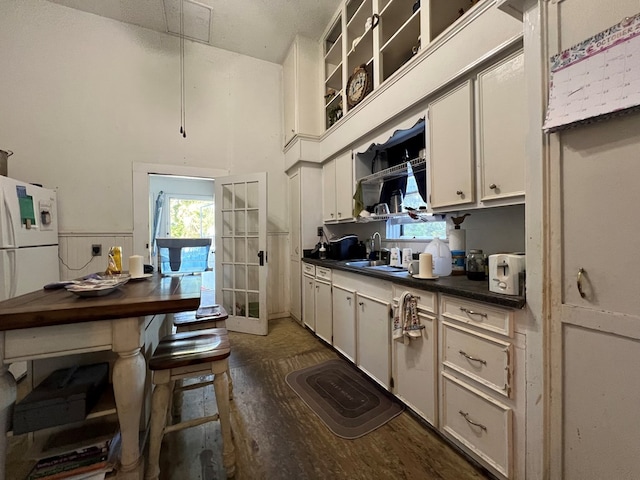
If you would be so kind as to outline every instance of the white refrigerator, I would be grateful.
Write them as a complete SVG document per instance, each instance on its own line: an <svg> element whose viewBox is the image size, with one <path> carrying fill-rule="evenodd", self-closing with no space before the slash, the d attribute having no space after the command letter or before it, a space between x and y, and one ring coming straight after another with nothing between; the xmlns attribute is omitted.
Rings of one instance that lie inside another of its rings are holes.
<svg viewBox="0 0 640 480"><path fill-rule="evenodd" d="M43 188L0 175L0 301L41 289L48 283L59 281L58 236L57 199L55 191ZM26 372L26 364L21 362L10 367L17 379Z"/></svg>

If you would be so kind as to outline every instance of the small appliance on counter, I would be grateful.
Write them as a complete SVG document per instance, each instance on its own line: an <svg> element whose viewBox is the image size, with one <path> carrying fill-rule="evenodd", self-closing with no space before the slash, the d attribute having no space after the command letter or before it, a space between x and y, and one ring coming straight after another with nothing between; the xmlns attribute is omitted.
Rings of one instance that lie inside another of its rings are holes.
<svg viewBox="0 0 640 480"><path fill-rule="evenodd" d="M519 295L523 294L523 290L520 285L520 274L524 272L526 267L526 258L525 253L519 252L514 253L494 254L489 256L489 289L491 292L500 293L508 295Z"/></svg>
<svg viewBox="0 0 640 480"><path fill-rule="evenodd" d="M328 258L335 260L347 260L354 257L354 250L358 248L358 239L357 235L351 234L340 236L329 240Z"/></svg>

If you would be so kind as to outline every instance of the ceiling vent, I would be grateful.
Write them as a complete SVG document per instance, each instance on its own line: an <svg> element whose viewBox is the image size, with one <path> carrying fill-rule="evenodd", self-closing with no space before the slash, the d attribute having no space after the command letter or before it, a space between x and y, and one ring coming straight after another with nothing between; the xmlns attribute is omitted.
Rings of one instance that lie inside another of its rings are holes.
<svg viewBox="0 0 640 480"><path fill-rule="evenodd" d="M163 0L163 3L168 33L179 36L180 34L180 1L183 1L184 23L184 37L199 42L211 45L211 28L212 10L210 7L188 0Z"/></svg>

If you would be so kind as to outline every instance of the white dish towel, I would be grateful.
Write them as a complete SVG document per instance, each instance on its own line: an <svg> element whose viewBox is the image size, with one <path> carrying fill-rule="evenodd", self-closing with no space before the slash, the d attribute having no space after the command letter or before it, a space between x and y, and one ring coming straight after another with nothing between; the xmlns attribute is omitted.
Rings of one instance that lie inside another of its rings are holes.
<svg viewBox="0 0 640 480"><path fill-rule="evenodd" d="M393 339L399 341L403 341L405 345L409 345L411 338L417 338L422 336L422 331L425 327L420 324L420 320L417 311L417 298L405 290L400 297L397 305L394 306L394 314Z"/></svg>

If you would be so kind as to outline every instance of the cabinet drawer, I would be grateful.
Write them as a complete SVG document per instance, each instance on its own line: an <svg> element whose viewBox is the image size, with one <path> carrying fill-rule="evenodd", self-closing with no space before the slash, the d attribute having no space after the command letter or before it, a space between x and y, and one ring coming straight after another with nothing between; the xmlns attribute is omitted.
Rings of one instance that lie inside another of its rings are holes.
<svg viewBox="0 0 640 480"><path fill-rule="evenodd" d="M315 265L303 262L302 265L303 273L308 275L315 276L316 271L316 267Z"/></svg>
<svg viewBox="0 0 640 480"><path fill-rule="evenodd" d="M472 379L511 399L512 395L511 383L513 376L513 347L511 343L480 334L443 321L443 365Z"/></svg>
<svg viewBox="0 0 640 480"><path fill-rule="evenodd" d="M442 426L443 430L485 461L506 477L511 478L512 462L512 410L507 406L443 372L443 405Z"/></svg>
<svg viewBox="0 0 640 480"><path fill-rule="evenodd" d="M468 301L444 295L441 298L441 313L444 318L452 319L466 324L473 325L479 328L511 337L513 333L513 318L514 314L512 310L490 306L484 303Z"/></svg>
<svg viewBox="0 0 640 480"><path fill-rule="evenodd" d="M436 313L436 303L437 295L436 293L397 285L394 285L393 290L394 298L394 302L398 302L401 295L406 291L418 299L418 307L420 310L432 313Z"/></svg>
<svg viewBox="0 0 640 480"><path fill-rule="evenodd" d="M316 278L318 278L326 280L331 281L331 269L319 266L316 266L315 272Z"/></svg>

